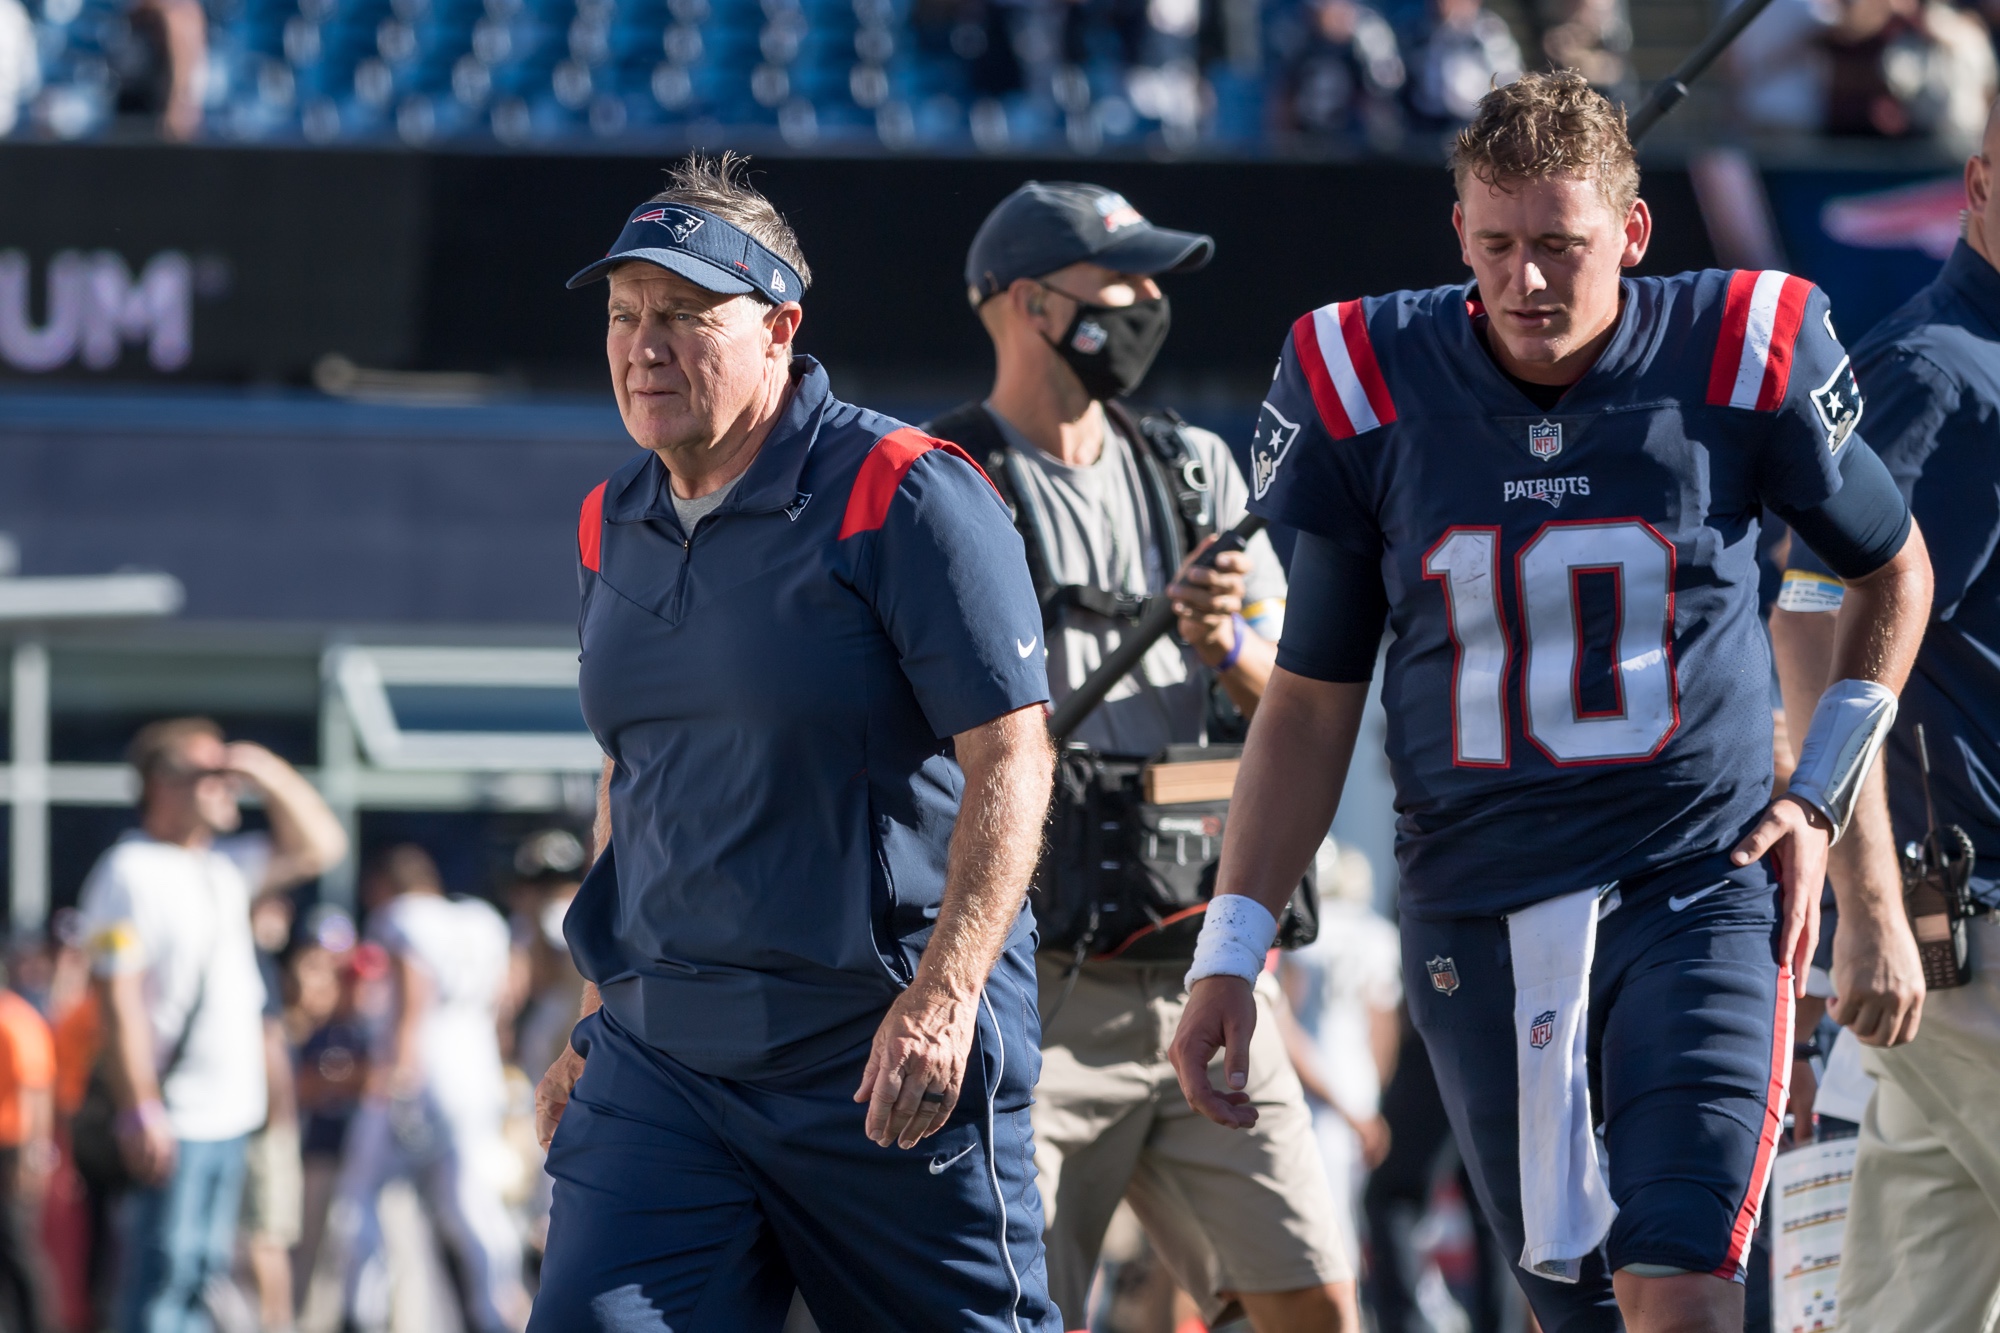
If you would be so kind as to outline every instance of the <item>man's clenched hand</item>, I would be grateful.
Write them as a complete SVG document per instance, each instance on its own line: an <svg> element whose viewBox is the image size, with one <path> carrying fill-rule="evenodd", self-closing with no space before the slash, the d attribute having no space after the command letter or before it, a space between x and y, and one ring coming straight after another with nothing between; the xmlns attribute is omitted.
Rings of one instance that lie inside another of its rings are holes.
<svg viewBox="0 0 2000 1333"><path fill-rule="evenodd" d="M1906 1043L1917 1035L1926 990L1921 961L1906 916L1895 910L1872 912L1842 912L1833 942L1833 982L1836 994L1829 1010L1837 1023L1849 1028L1864 1045L1888 1047Z"/></svg>

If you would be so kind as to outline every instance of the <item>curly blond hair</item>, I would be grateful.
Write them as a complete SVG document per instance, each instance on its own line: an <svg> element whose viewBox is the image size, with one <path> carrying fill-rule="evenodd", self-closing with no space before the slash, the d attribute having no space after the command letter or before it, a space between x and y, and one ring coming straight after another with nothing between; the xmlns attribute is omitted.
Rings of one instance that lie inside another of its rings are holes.
<svg viewBox="0 0 2000 1333"><path fill-rule="evenodd" d="M1491 89L1481 100L1473 120L1456 135L1449 162L1461 196L1469 177L1503 192L1519 182L1563 175L1591 178L1605 200L1622 218L1639 195L1639 171L1622 108L1614 106L1575 70L1563 69L1544 73L1529 73L1512 83Z"/></svg>

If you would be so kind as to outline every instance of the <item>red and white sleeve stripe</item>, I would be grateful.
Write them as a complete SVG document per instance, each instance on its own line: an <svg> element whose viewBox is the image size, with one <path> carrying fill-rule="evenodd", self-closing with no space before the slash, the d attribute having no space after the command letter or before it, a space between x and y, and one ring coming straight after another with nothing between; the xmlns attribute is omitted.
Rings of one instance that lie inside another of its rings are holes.
<svg viewBox="0 0 2000 1333"><path fill-rule="evenodd" d="M1372 348L1359 299L1329 304L1299 318L1293 327L1294 346L1324 426L1333 438L1348 438L1396 421L1396 410Z"/></svg>
<svg viewBox="0 0 2000 1333"><path fill-rule="evenodd" d="M1712 367L1707 400L1710 405L1773 412L1784 402L1792 366L1794 351L1812 285L1804 279L1775 270L1738 270L1731 274L1722 317L1722 327Z"/></svg>

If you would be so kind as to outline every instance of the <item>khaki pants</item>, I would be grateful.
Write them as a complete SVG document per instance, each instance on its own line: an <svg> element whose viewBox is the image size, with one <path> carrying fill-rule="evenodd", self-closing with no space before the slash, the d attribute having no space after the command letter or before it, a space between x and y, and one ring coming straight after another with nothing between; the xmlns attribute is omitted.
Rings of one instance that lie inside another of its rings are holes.
<svg viewBox="0 0 2000 1333"><path fill-rule="evenodd" d="M1927 995L1918 1038L1894 1050L1865 1049L1864 1061L1878 1081L1860 1131L1837 1296L1842 1328L1858 1333L1989 1333L2000 1328L2000 923L1991 913L1972 924L1973 981L1966 987Z"/></svg>
<svg viewBox="0 0 2000 1333"><path fill-rule="evenodd" d="M1223 1293L1291 1291L1349 1279L1354 1273L1339 1244L1334 1212L1309 1113L1276 1025L1277 985L1268 974L1261 979L1247 1090L1261 1115L1253 1130L1230 1130L1206 1120L1188 1106L1166 1054L1185 1003L1179 966L1087 964L1053 1018L1048 1012L1062 994L1062 961L1038 959L1044 1059L1033 1115L1051 1294L1071 1329L1085 1327L1088 1294L1106 1227L1120 1199L1128 1200L1160 1255L1212 1324L1232 1303Z"/></svg>

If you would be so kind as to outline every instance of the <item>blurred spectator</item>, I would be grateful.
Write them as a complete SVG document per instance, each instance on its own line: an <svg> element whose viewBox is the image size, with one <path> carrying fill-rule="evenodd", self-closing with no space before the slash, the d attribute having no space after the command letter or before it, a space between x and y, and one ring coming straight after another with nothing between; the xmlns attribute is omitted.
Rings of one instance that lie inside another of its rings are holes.
<svg viewBox="0 0 2000 1333"><path fill-rule="evenodd" d="M40 1206L57 1159L53 1138L54 1045L47 1022L35 1008L13 990L0 988L0 1329L12 1333L41 1333L47 1308L46 1261L40 1240Z"/></svg>
<svg viewBox="0 0 2000 1333"><path fill-rule="evenodd" d="M1831 57L1824 129L1832 135L1895 138L1937 138L1957 150L1976 149L1994 89L1995 65L1992 43L1979 19L1938 0L1845 0L1839 20L1822 38Z"/></svg>
<svg viewBox="0 0 2000 1333"><path fill-rule="evenodd" d="M107 1092L117 1110L114 1135L134 1188L125 1202L118 1326L127 1333L190 1333L210 1327L205 1308L229 1279L243 1182L245 1137L266 1119L262 984L250 931L249 904L255 892L285 888L318 875L345 855L345 834L323 800L298 772L264 747L246 742L225 744L220 727L207 719L183 718L149 724L133 741L129 759L141 778L140 828L123 836L96 864L84 887L81 903L105 1022ZM260 793L271 833L240 835L239 794L246 783Z"/></svg>
<svg viewBox="0 0 2000 1333"><path fill-rule="evenodd" d="M1351 0L1315 0L1293 11L1291 24L1276 39L1283 54L1286 127L1311 135L1352 140L1379 148L1392 147L1401 136L1399 96L1405 82L1405 71L1393 30L1377 10Z"/></svg>
<svg viewBox="0 0 2000 1333"><path fill-rule="evenodd" d="M316 1269L328 1208L339 1173L342 1148L368 1078L369 1029L382 1007L369 1001L388 976L388 957L378 944L357 944L352 920L337 909L321 908L305 941L291 961L287 1027L297 1044L296 1093L300 1112L304 1202L301 1240L294 1258L294 1286L302 1291Z"/></svg>
<svg viewBox="0 0 2000 1333"><path fill-rule="evenodd" d="M286 988L280 959L291 938L295 909L289 894L272 893L261 896L251 908L252 933L266 993L263 1021L268 1112L264 1126L251 1136L248 1145L242 1227L264 1333L288 1333L293 1325L292 1250L300 1242L303 1186L299 1125L293 1062L284 1022Z"/></svg>
<svg viewBox="0 0 2000 1333"><path fill-rule="evenodd" d="M1428 18L1405 47L1410 77L1406 88L1409 107L1416 124L1429 129L1452 129L1469 121L1480 98L1493 87L1516 81L1523 71L1522 53L1504 19L1484 7L1482 0L1431 0Z"/></svg>
<svg viewBox="0 0 2000 1333"><path fill-rule="evenodd" d="M1381 1092L1394 1068L1400 1036L1401 966L1397 929L1373 911L1373 874L1365 855L1353 849L1340 849L1329 838L1317 858L1322 898L1320 928L1314 944L1280 956L1280 976L1294 1022L1288 1025L1293 1060L1308 1097L1331 1192L1338 1209L1342 1240L1359 1272L1360 1254L1355 1225L1367 1174L1388 1154L1390 1131L1380 1112Z"/></svg>
<svg viewBox="0 0 2000 1333"><path fill-rule="evenodd" d="M83 1103L103 1044L101 1010L91 982L91 970L81 915L73 908L63 908L52 917L51 935L58 945L51 985L48 1011L54 1026L55 1102L59 1145L73 1167L69 1129ZM111 1310L113 1266L110 1199L94 1190L73 1168L58 1177L49 1202L61 1216L50 1221L53 1254L65 1327L99 1329L106 1322L97 1313Z"/></svg>
<svg viewBox="0 0 2000 1333"><path fill-rule="evenodd" d="M34 27L26 9L19 0L0 0L0 136L12 132L23 107L40 89L41 75Z"/></svg>
<svg viewBox="0 0 2000 1333"><path fill-rule="evenodd" d="M1824 39L1841 17L1842 0L1772 0L1768 8L1740 34L1725 56L1733 77L1735 101L1741 118L1752 128L1815 134L1823 127L1832 62Z"/></svg>
<svg viewBox="0 0 2000 1333"><path fill-rule="evenodd" d="M377 1206L384 1184L398 1176L414 1177L460 1269L472 1333L519 1329L527 1314L527 1296L520 1279L521 1239L503 1203L493 1168L506 1156L500 1130L505 1094L498 1044L499 1009L509 976L510 940L505 921L482 900L445 898L435 865L424 850L408 844L388 849L363 880L364 899L370 910L368 930L389 954L395 1001L375 1049L361 1105L350 1127L330 1230L344 1255L346 1317L359 1328L382 1328L389 1314L389 1296Z"/></svg>
<svg viewBox="0 0 2000 1333"><path fill-rule="evenodd" d="M533 1080L538 1080L566 1044L579 1010L584 981L571 958L563 932L563 921L587 865L583 843L566 829L541 831L521 844L514 857L513 919L512 930L519 977L516 990L521 997L515 1040L515 1062Z"/></svg>
<svg viewBox="0 0 2000 1333"><path fill-rule="evenodd" d="M162 136L179 143L193 139L202 127L202 94L207 56L207 20L200 0L136 0L129 12L132 33L140 40L127 44L120 74L119 111L129 113L158 114Z"/></svg>
<svg viewBox="0 0 2000 1333"><path fill-rule="evenodd" d="M1559 0L1562 16L1545 31L1542 40L1543 53L1552 68L1572 68L1582 73L1592 86L1612 100L1635 105L1637 86L1629 67L1632 33L1624 0Z"/></svg>
<svg viewBox="0 0 2000 1333"><path fill-rule="evenodd" d="M562 923L586 868L587 854L581 841L565 829L541 831L519 845L513 863L515 877L511 898L519 1017L514 1028L514 1063L532 1083L538 1081L567 1043L579 1013L584 981L569 952ZM553 1181L539 1167L539 1144L531 1142L537 1164L525 1210L530 1242L538 1252L545 1242Z"/></svg>
<svg viewBox="0 0 2000 1333"><path fill-rule="evenodd" d="M1389 1129L1389 1151L1367 1180L1364 1197L1369 1263L1362 1292L1380 1333L1438 1333L1439 1328L1456 1327L1471 1333L1498 1333L1521 1324L1508 1318L1508 1307L1524 1303L1513 1276L1515 1255L1503 1254L1476 1206L1469 1175L1463 1168L1425 1044L1408 1022L1403 1021L1393 1073L1382 1092L1381 1113ZM1439 1311L1444 1284L1432 1277L1436 1203L1455 1191L1473 1253L1451 1296L1463 1312Z"/></svg>

